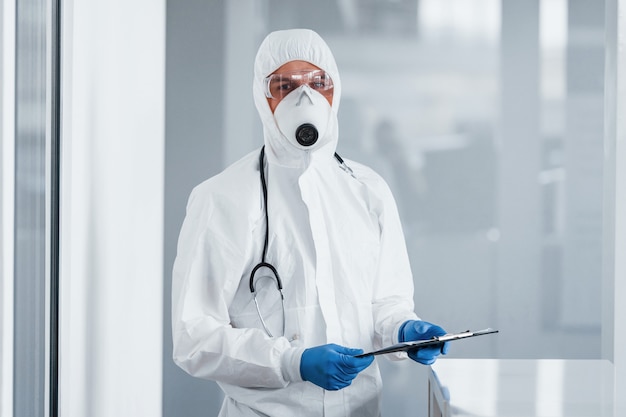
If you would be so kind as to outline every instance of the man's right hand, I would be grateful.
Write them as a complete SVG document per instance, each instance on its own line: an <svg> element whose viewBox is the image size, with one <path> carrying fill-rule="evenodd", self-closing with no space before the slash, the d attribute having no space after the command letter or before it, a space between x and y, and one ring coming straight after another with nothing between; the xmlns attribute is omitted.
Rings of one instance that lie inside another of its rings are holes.
<svg viewBox="0 0 626 417"><path fill-rule="evenodd" d="M353 379L373 362L375 356L370 356L359 358L354 357L364 352L362 349L354 349L341 346L334 344L328 344L307 349L303 352L300 365L300 372L303 379L321 387L327 390L338 390L350 385Z"/></svg>

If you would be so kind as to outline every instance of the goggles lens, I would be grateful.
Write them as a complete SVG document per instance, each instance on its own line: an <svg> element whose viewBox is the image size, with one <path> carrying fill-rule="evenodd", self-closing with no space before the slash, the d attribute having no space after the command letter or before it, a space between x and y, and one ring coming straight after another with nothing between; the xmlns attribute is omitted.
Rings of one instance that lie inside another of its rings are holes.
<svg viewBox="0 0 626 417"><path fill-rule="evenodd" d="M306 84L312 89L327 97L333 95L333 83L329 74L322 70L315 70L313 71L301 71L270 74L265 80L265 93L267 98L281 99L300 86Z"/></svg>

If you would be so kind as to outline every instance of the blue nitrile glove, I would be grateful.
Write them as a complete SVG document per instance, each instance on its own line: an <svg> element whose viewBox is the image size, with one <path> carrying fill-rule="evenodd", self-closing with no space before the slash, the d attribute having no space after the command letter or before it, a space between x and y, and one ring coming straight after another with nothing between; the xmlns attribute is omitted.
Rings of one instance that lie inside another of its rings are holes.
<svg viewBox="0 0 626 417"><path fill-rule="evenodd" d="M400 342L408 342L420 340L427 340L436 337L445 335L446 331L439 326L424 321L416 320L408 320L400 327L398 337ZM415 361L425 365L430 365L434 363L440 354L448 354L449 342L426 347L408 352L408 356Z"/></svg>
<svg viewBox="0 0 626 417"><path fill-rule="evenodd" d="M307 349L302 354L300 366L300 372L303 379L323 388L327 390L338 390L350 385L353 379L373 362L374 357L370 356L359 358L353 357L364 352L360 349L353 349L333 344L328 344Z"/></svg>

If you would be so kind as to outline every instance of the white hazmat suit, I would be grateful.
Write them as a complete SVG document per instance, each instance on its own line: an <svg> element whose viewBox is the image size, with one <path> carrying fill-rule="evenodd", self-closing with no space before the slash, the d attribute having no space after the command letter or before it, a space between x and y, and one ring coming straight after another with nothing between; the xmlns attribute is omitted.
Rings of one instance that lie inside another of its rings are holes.
<svg viewBox="0 0 626 417"><path fill-rule="evenodd" d="M325 42L314 31L298 29L270 33L260 46L255 62L253 88L254 99L264 127L265 161L268 195L269 236L267 258L278 270L284 286L285 336L269 337L261 325L249 286L250 271L261 259L265 234L265 213L259 174L259 149L194 188L189 199L173 271L172 318L175 362L191 375L217 381L226 395L220 416L375 416L379 416L381 381L376 362L359 374L348 387L337 391L327 391L301 378L300 359L306 348L332 343L368 351L398 342L398 330L404 321L417 319L413 309L413 281L400 222L394 200L385 181L370 169L358 163L346 160L353 174L341 168L334 156L338 138L337 112L341 93L341 84L334 57ZM329 73L335 86L327 131L313 146L306 148L281 134L264 93L264 79L282 65L293 60L307 61ZM262 313L268 322L283 322L280 304L271 304ZM277 289L267 284L267 290L259 290L259 298Z"/></svg>

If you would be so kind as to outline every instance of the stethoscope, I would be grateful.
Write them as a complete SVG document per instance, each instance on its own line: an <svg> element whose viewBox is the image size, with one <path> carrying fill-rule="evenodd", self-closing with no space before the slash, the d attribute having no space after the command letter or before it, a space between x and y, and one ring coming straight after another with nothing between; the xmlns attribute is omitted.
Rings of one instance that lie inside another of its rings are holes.
<svg viewBox="0 0 626 417"><path fill-rule="evenodd" d="M257 298L257 293L255 289L255 276L258 270L262 268L266 268L272 273L272 277L275 281L280 295L282 314L282 337L285 333L285 325L286 319L284 301L283 286L277 270L272 264L266 261L268 245L269 233L268 201L267 192L267 182L265 176L265 154L263 146L260 152L259 160L260 178L263 196L265 224L265 234L264 243L261 261L252 269L249 280L249 287L254 299L255 306L260 320L264 330L269 337L274 337L267 325L260 310ZM347 166L341 157L336 152L334 156L343 170L354 177L354 174L351 168Z"/></svg>

